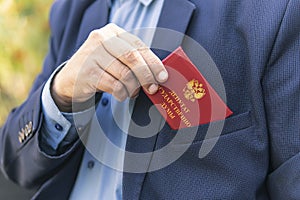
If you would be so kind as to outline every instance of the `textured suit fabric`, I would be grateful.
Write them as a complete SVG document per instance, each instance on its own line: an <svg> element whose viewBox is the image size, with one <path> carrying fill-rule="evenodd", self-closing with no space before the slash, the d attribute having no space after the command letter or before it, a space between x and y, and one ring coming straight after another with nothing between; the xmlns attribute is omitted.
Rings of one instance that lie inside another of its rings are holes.
<svg viewBox="0 0 300 200"><path fill-rule="evenodd" d="M300 142L300 77L300 14L299 10L300 2L296 0L272 0L264 1L232 0L213 0L207 1L189 0L165 0L158 26L178 31L186 34L203 46L214 60L223 79L227 97L227 104L235 115L225 120L224 129L215 147L205 158L199 160L198 153L209 125L197 126L197 134L192 144L180 158L170 165L157 171L146 173L124 173L123 182L123 199L296 199L300 198L299 158ZM91 30L102 27L106 24L109 11L104 0L59 0L54 3L50 16L50 21L52 32L49 52L45 60L43 71L37 78L27 100L19 107L12 111L1 131L1 167L6 176L24 187L33 187L39 189L34 198L39 199L67 199L74 183L84 148L79 140L63 154L51 157L40 151L39 144L40 125L43 119L40 100L43 85L55 68L68 59L86 38ZM166 124L154 137L143 139L128 137L126 149L131 151L142 152L160 148L168 143L176 133ZM149 123L148 110L152 103L141 92L134 108L133 117L137 124L142 125ZM18 133L29 121L33 122L34 134L21 144L18 140ZM196 65L200 62L186 40L182 38L173 43L174 48L181 44ZM207 66L198 66L201 72L219 93L219 87ZM157 54L162 60L168 53L156 50ZM183 130L188 134L191 129ZM164 42L169 42L166 36Z"/></svg>

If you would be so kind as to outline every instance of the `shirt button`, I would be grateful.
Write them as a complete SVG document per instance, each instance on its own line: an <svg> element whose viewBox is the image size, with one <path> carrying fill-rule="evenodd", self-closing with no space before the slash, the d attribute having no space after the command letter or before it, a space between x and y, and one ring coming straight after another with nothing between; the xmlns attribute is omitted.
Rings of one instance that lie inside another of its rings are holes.
<svg viewBox="0 0 300 200"><path fill-rule="evenodd" d="M89 161L88 164L88 168L91 169L93 168L95 164L94 161Z"/></svg>
<svg viewBox="0 0 300 200"><path fill-rule="evenodd" d="M55 126L55 127L58 131L62 131L63 129L63 128L60 124L56 123Z"/></svg>
<svg viewBox="0 0 300 200"><path fill-rule="evenodd" d="M77 129L80 134L83 130L83 126L80 126L80 124L77 128Z"/></svg>
<svg viewBox="0 0 300 200"><path fill-rule="evenodd" d="M107 98L103 98L101 102L103 106L106 106L108 104L109 100Z"/></svg>

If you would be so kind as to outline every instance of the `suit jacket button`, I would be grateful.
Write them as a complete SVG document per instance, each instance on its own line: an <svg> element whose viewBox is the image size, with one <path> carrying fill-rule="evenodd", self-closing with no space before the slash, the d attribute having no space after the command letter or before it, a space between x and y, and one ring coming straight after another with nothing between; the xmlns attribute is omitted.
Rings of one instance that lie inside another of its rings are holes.
<svg viewBox="0 0 300 200"><path fill-rule="evenodd" d="M25 139L25 135L23 131L23 128L22 131L19 132L19 137L18 138L20 143L23 143Z"/></svg>
<svg viewBox="0 0 300 200"><path fill-rule="evenodd" d="M18 137L19 143L23 143L23 140L21 136L19 135Z"/></svg>
<svg viewBox="0 0 300 200"><path fill-rule="evenodd" d="M27 124L25 127L25 136L27 137L30 130L27 128L29 128Z"/></svg>
<svg viewBox="0 0 300 200"><path fill-rule="evenodd" d="M30 130L32 131L33 127L33 124L31 120L28 124Z"/></svg>
<svg viewBox="0 0 300 200"><path fill-rule="evenodd" d="M31 135L32 131L32 125L28 124L25 126L25 136L27 137Z"/></svg>

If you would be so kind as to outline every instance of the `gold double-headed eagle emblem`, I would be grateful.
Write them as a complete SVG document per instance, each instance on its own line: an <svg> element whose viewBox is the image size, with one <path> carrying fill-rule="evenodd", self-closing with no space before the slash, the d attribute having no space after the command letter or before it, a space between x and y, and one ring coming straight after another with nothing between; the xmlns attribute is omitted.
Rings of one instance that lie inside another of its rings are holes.
<svg viewBox="0 0 300 200"><path fill-rule="evenodd" d="M195 102L195 100L198 100L204 97L206 93L205 89L203 88L203 84L198 81L194 79L188 82L183 90L185 98L190 101Z"/></svg>

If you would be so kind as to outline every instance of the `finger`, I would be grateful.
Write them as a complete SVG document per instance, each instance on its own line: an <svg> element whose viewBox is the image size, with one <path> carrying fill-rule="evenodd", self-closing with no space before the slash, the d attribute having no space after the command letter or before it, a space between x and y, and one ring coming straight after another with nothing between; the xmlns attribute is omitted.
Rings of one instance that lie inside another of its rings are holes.
<svg viewBox="0 0 300 200"><path fill-rule="evenodd" d="M114 24L110 24L110 28L116 35L117 36L123 39L133 46L133 47L138 48L148 48L146 44L139 38L133 34L130 33L121 28Z"/></svg>
<svg viewBox="0 0 300 200"><path fill-rule="evenodd" d="M162 83L166 81L168 77L168 73L160 59L151 51L143 41L136 36L113 24L110 25L111 29L115 32L118 37L124 40L130 44L133 48L138 50L147 64L154 75L154 76L157 81Z"/></svg>
<svg viewBox="0 0 300 200"><path fill-rule="evenodd" d="M138 81L133 73L130 69L117 59L115 58L111 55L101 46L100 45L95 53L97 55L101 55L101 57L96 60L97 64L105 71L111 75L116 79L122 82L125 86L129 97L133 97L138 93L140 86L140 85Z"/></svg>
<svg viewBox="0 0 300 200"><path fill-rule="evenodd" d="M148 48L142 48L144 49L139 49L139 51L142 56L146 62L150 69L154 75L155 78L158 82L163 83L167 81L168 77L168 73L163 64L157 56Z"/></svg>
<svg viewBox="0 0 300 200"><path fill-rule="evenodd" d="M113 95L117 100L122 101L123 101L128 97L127 92L125 87L120 81L116 79L108 73L101 69L100 68L99 82L98 80L97 86L97 90L109 93Z"/></svg>
<svg viewBox="0 0 300 200"><path fill-rule="evenodd" d="M137 92L138 92L141 85L140 86L139 82L136 77L130 69L118 60L115 60L112 64L112 65L107 68L106 71L112 75L118 80L124 84L128 93L129 98L130 97L132 97L136 96Z"/></svg>
<svg viewBox="0 0 300 200"><path fill-rule="evenodd" d="M141 85L148 93L153 94L157 91L158 88L156 80L153 75L152 72L140 53L132 46L128 43L122 39L117 37L112 37L107 40L102 41L102 43L105 49L112 55L117 58L123 63L131 69L139 81ZM113 35L114 35L113 31L109 29L105 29L102 34L106 35L102 38L107 38L107 35Z"/></svg>

